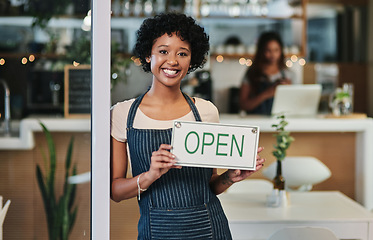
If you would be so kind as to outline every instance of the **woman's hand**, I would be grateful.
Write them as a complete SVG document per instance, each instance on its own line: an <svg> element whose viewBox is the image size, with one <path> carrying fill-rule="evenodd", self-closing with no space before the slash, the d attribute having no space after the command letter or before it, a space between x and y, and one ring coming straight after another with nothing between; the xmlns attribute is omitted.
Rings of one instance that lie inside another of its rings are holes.
<svg viewBox="0 0 373 240"><path fill-rule="evenodd" d="M283 79L277 80L274 84L270 86L262 93L263 95L266 99L273 98L275 94L276 89L278 85L290 85L291 83L290 79L284 78Z"/></svg>
<svg viewBox="0 0 373 240"><path fill-rule="evenodd" d="M279 80L279 85L291 85L291 83L292 83L290 79L286 78L282 78L284 79Z"/></svg>
<svg viewBox="0 0 373 240"><path fill-rule="evenodd" d="M265 161L265 159L260 157L259 154L259 153L263 151L264 148L263 147L259 147L257 153L258 153L257 158L256 165L256 169L254 170L241 170L237 169L235 170L229 169L227 172L223 173L227 175L225 175L226 181L230 182L230 184L232 184L241 181L245 179L262 168Z"/></svg>
<svg viewBox="0 0 373 240"><path fill-rule="evenodd" d="M266 99L273 98L275 94L276 88L278 85L279 84L275 84L268 87L268 88L261 93L264 97Z"/></svg>
<svg viewBox="0 0 373 240"><path fill-rule="evenodd" d="M181 166L175 166L174 164L176 163L175 156L171 153L168 151L173 147L170 145L166 144L162 144L157 151L156 151L152 153L151 162L150 168L147 175L155 181L155 180L159 178L164 174L168 172L170 168L181 168Z"/></svg>

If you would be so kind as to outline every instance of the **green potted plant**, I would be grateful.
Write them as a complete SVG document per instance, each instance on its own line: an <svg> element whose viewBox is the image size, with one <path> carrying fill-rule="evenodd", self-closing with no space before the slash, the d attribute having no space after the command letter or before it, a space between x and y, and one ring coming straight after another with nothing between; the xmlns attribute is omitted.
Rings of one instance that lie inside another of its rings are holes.
<svg viewBox="0 0 373 240"><path fill-rule="evenodd" d="M76 193L76 185L68 184L68 178L70 175L76 175L76 164L71 168L71 162L74 138L72 137L68 146L65 165L65 173L63 191L62 195L57 200L55 190L56 160L56 153L54 141L51 134L44 124L40 123L41 126L45 135L49 152L49 160L42 150L45 166L45 174L43 174L39 165L37 163L36 170L37 180L41 193L44 205L47 221L49 240L67 240L75 221L77 212L77 207L73 207Z"/></svg>
<svg viewBox="0 0 373 240"><path fill-rule="evenodd" d="M337 88L334 93L330 95L329 104L332 110L333 115L337 116L351 114L352 112L352 97L350 93L351 92L349 92L343 88Z"/></svg>
<svg viewBox="0 0 373 240"><path fill-rule="evenodd" d="M276 132L274 135L276 139L276 144L274 144L274 149L275 149L272 153L275 158L276 158L277 162L277 166L276 175L274 179L273 180L274 185L274 189L283 190L285 189L285 180L283 176L282 175L282 161L286 156L286 152L289 147L294 140L294 139L291 135L290 137L290 132L286 131L285 132L285 128L288 124L288 123L285 118L285 114L281 114L276 117L279 121L279 123L277 124L273 124L272 127L274 127Z"/></svg>

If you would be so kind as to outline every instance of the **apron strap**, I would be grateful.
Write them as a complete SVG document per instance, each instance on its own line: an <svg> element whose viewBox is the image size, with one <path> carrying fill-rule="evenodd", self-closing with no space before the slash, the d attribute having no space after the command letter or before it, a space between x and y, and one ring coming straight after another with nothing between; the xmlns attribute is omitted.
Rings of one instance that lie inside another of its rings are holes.
<svg viewBox="0 0 373 240"><path fill-rule="evenodd" d="M133 127L133 124L136 113L139 106L143 98L147 92L146 90L146 92L137 98L132 104L129 111L127 121L127 127L128 129ZM194 103L188 95L183 92L182 93L186 100L192 111L196 121L200 122L202 121L199 113Z"/></svg>
<svg viewBox="0 0 373 240"><path fill-rule="evenodd" d="M201 122L202 121L200 116L199 112L194 103L188 95L183 92L182 92L192 111L196 121L199 122Z"/></svg>
<svg viewBox="0 0 373 240"><path fill-rule="evenodd" d="M132 104L129 111L127 119L127 129L129 129L133 127L133 123L138 107L140 104L143 98L148 91L147 91L137 98L136 99Z"/></svg>

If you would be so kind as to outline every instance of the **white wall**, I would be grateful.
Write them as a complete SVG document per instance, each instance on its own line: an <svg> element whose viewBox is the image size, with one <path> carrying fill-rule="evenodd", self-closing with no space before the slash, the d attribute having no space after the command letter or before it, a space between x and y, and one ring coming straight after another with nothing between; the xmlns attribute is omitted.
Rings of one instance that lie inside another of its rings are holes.
<svg viewBox="0 0 373 240"><path fill-rule="evenodd" d="M225 60L222 64L215 61L211 61L211 77L213 81L213 102L218 108L220 113L228 112L229 96L229 89L232 87L239 87L247 67L239 64L237 60Z"/></svg>
<svg viewBox="0 0 373 240"><path fill-rule="evenodd" d="M126 83L120 82L112 88L111 92L111 96L112 104L113 105L118 102L136 97L147 90L147 89L151 84L152 75L149 73L145 73L142 68L137 66L133 64L131 64L130 71L131 69L131 73L128 78Z"/></svg>

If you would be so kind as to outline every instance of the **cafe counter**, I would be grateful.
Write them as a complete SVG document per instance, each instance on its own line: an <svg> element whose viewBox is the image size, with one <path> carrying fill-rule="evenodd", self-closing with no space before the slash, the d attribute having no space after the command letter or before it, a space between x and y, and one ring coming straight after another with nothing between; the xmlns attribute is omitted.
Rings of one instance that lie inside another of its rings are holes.
<svg viewBox="0 0 373 240"><path fill-rule="evenodd" d="M289 123L285 130L290 131L295 140L287 151L288 156L312 156L317 158L325 164L332 171L332 176L326 181L315 186L314 190L338 190L353 198L369 209L373 209L373 173L373 119L369 118L329 118L321 115L314 118L287 118ZM267 159L266 166L275 160L271 154L275 140L273 136L274 129L271 124L279 123L277 119L272 117L254 116L242 116L230 114L220 114L220 123L259 126L261 134L260 135L259 145L266 147L262 155ZM263 177L260 172L253 176Z"/></svg>
<svg viewBox="0 0 373 240"><path fill-rule="evenodd" d="M356 119L350 118L346 119L328 118L321 116L313 118L288 118L289 125L285 129L290 131L295 140L287 151L288 156L312 156L317 158L325 164L331 170L332 174L331 178L315 186L314 190L337 190L341 191L348 196L355 199L369 209L373 209L373 175L369 173L373 172L373 119L369 118ZM40 121L52 132L89 133L91 128L90 119L39 118L27 118L19 121L19 136L15 137L0 137L0 150L12 151L13 150L32 150L35 146L34 132L41 132ZM243 116L231 114L221 114L220 119L221 123L230 124L259 126L261 132L259 142L260 146L264 146L265 150L261 155L267 159L266 166L275 161L271 153L275 142L273 135L274 129L271 125L277 123L276 119L271 117L255 116ZM258 178L263 178L261 171L252 176Z"/></svg>
<svg viewBox="0 0 373 240"><path fill-rule="evenodd" d="M16 121L12 122L12 130L13 134L9 137L0 136L0 150L32 150L35 146L34 132L41 132L42 130L40 123L42 123L47 127L50 132L90 132L91 125L90 123L90 119L77 119L55 118L25 118L20 121Z"/></svg>

